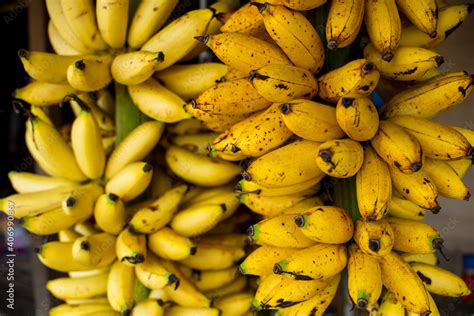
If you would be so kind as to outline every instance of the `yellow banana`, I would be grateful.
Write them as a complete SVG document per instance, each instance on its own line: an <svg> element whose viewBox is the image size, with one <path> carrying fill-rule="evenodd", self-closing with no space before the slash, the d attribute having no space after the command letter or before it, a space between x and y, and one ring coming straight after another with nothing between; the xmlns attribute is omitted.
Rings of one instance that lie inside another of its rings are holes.
<svg viewBox="0 0 474 316"><path fill-rule="evenodd" d="M146 236L132 233L129 228L125 228L117 237L115 248L118 261L119 261L126 265L130 266L134 266L139 265L146 261L147 249L146 240Z"/></svg>
<svg viewBox="0 0 474 316"><path fill-rule="evenodd" d="M101 132L101 136L107 136L115 134L115 124L112 116L108 114L103 110L97 106L94 96L91 94L86 93L82 93L78 95L78 99L82 100L90 109L92 113L95 118ZM78 102L76 98L71 98L70 95L68 97L70 106L77 117L81 111L81 107Z"/></svg>
<svg viewBox="0 0 474 316"><path fill-rule="evenodd" d="M171 139L172 143L179 146L198 154L205 155L209 154L208 148L209 144L219 135L217 133L213 133L207 132L209 133L204 133L188 135L177 135Z"/></svg>
<svg viewBox="0 0 474 316"><path fill-rule="evenodd" d="M261 37L266 31L263 19L257 7L251 4L252 3L247 3L241 7L231 15L227 21L220 27L220 32L225 33L242 33L257 37Z"/></svg>
<svg viewBox="0 0 474 316"><path fill-rule="evenodd" d="M346 266L347 260L347 255L345 246L341 245L335 245L317 244L310 247L297 251L285 259L281 260L274 266L273 271L276 274L283 274L298 280L314 280L328 278L336 275Z"/></svg>
<svg viewBox="0 0 474 316"><path fill-rule="evenodd" d="M217 316L221 315L219 310L215 308L203 307L190 307L176 306L172 306L174 307L167 308L166 311L166 315L173 316Z"/></svg>
<svg viewBox="0 0 474 316"><path fill-rule="evenodd" d="M73 242L67 242L51 241L53 242L48 242L42 245L41 246L38 251L38 257L41 263L47 267L54 270L62 272L78 271L82 271L94 269L99 268L104 266L96 266L84 265L74 260L72 253Z"/></svg>
<svg viewBox="0 0 474 316"><path fill-rule="evenodd" d="M397 0L397 5L409 20L420 30L431 38L435 38L437 35L437 28L438 8L436 0L429 0L419 1L415 2L406 0Z"/></svg>
<svg viewBox="0 0 474 316"><path fill-rule="evenodd" d="M206 296L214 300L220 297L223 297L232 294L238 293L244 291L247 287L247 278L243 276L239 277L229 284L221 288L204 292Z"/></svg>
<svg viewBox="0 0 474 316"><path fill-rule="evenodd" d="M93 298L99 296L106 295L107 289L108 272L88 277L76 278L65 277L47 281L46 287L53 296L62 300L79 299L84 299Z"/></svg>
<svg viewBox="0 0 474 316"><path fill-rule="evenodd" d="M197 250L195 254L183 260L180 260L180 263L194 269L203 270L220 270L228 268L241 259L245 256L245 252L242 248L228 247L224 247L213 245L209 245L198 243L197 246Z"/></svg>
<svg viewBox="0 0 474 316"><path fill-rule="evenodd" d="M95 221L99 228L108 233L115 235L117 235L123 230L127 223L127 215L125 211L125 207L123 201L116 195L112 193L108 193L100 196L97 200L94 207L94 217Z"/></svg>
<svg viewBox="0 0 474 316"><path fill-rule="evenodd" d="M112 309L109 304L97 303L90 304L80 304L78 305L62 304L54 307L49 310L49 316L62 316L66 315L75 316L91 315L112 316L119 316L120 314Z"/></svg>
<svg viewBox="0 0 474 316"><path fill-rule="evenodd" d="M148 186L151 180L153 167L149 163L143 162L136 162L130 164L113 176L107 183L105 189L107 193L113 193L121 198L125 202L132 200L143 192Z"/></svg>
<svg viewBox="0 0 474 316"><path fill-rule="evenodd" d="M83 222L76 224L73 226L73 230L83 236L88 236L99 233L100 232L95 226L92 222L88 221L83 221Z"/></svg>
<svg viewBox="0 0 474 316"><path fill-rule="evenodd" d="M318 150L318 154L316 157L316 164L324 173L337 178L348 178L354 176L362 166L364 158L364 152L362 147L359 143L349 139L344 139L340 140L336 140L328 141L320 145Z"/></svg>
<svg viewBox="0 0 474 316"><path fill-rule="evenodd" d="M143 263L136 266L135 271L137 277L147 288L154 289L160 289L165 287L169 285L175 287L179 287L179 279L167 269L162 265L162 260L150 254Z"/></svg>
<svg viewBox="0 0 474 316"><path fill-rule="evenodd" d="M69 229L65 229L58 232L58 240L62 242L69 242L73 241L81 236L81 235L73 231L72 229L68 228Z"/></svg>
<svg viewBox="0 0 474 316"><path fill-rule="evenodd" d="M214 306L220 310L223 315L243 315L248 314L250 310L252 305L253 295L254 294L243 292L242 293L232 294L219 298L214 301Z"/></svg>
<svg viewBox="0 0 474 316"><path fill-rule="evenodd" d="M361 97L363 98L348 98L342 97L338 102L336 108L336 116L337 122L342 130L352 139L358 141L367 141L373 138L378 130L379 122L379 118L376 107L369 98Z"/></svg>
<svg viewBox="0 0 474 316"><path fill-rule="evenodd" d="M371 141L371 144L373 148L377 153L389 166L397 169L404 173L410 174L418 172L422 166L422 148L417 138L416 138L404 129L390 121L380 121L379 128L375 136Z"/></svg>
<svg viewBox="0 0 474 316"><path fill-rule="evenodd" d="M239 265L238 272L244 275L250 275L265 276L271 274L273 270L274 265L278 262L288 257L294 253L299 250L296 248L288 248L268 246L264 245L265 246L261 246L248 255L243 262Z"/></svg>
<svg viewBox="0 0 474 316"><path fill-rule="evenodd" d="M468 158L465 158L461 159L446 161L456 173L460 178L464 177L465 175L472 165L472 159Z"/></svg>
<svg viewBox="0 0 474 316"><path fill-rule="evenodd" d="M255 194L264 197L277 197L283 195L291 195L295 194L302 193L308 190L314 190L315 192L319 191L321 177L316 177L294 185L282 187L271 187L271 188L258 185L254 182L243 179L235 186L234 191L238 193L245 194Z"/></svg>
<svg viewBox="0 0 474 316"><path fill-rule="evenodd" d="M387 61L391 61L398 46L399 46L401 34L401 23L395 0L385 0L381 1L373 0L366 1L365 16L364 18L366 27L371 41L374 46L382 55L383 60Z"/></svg>
<svg viewBox="0 0 474 316"><path fill-rule="evenodd" d="M333 107L309 100L299 99L300 100L295 100L279 105L279 109L285 125L295 134L303 139L320 142L328 141L334 139L342 138L344 134L343 130L339 127L336 117L336 112Z"/></svg>
<svg viewBox="0 0 474 316"><path fill-rule="evenodd" d="M332 50L349 46L357 37L363 21L365 5L365 0L355 0L349 1L337 0L331 2L328 15L325 31L328 48Z"/></svg>
<svg viewBox="0 0 474 316"><path fill-rule="evenodd" d="M220 270L209 270L205 271L197 270L192 270L191 277L193 281L197 288L203 291L208 291L218 289L223 287L229 284L237 278L235 265L232 267Z"/></svg>
<svg viewBox="0 0 474 316"><path fill-rule="evenodd" d="M463 135L468 141L471 145L472 146L474 146L474 131L471 129L454 126L449 126L454 129Z"/></svg>
<svg viewBox="0 0 474 316"><path fill-rule="evenodd" d="M218 223L224 219L225 214L227 211L232 212L236 210L227 210L226 204L200 204L202 205L192 206L177 213L171 221L170 226L177 233L187 237L194 237L206 233L218 224Z"/></svg>
<svg viewBox="0 0 474 316"><path fill-rule="evenodd" d="M325 74L318 78L319 87L319 91L318 95L324 100L332 102L337 102L342 96L353 97L360 97L369 96L375 88L379 80L380 74L373 63L365 59L358 59L350 62L339 68L333 70Z"/></svg>
<svg viewBox="0 0 474 316"><path fill-rule="evenodd" d="M445 196L451 198L463 200L469 200L470 196L470 192L469 189L463 182L456 172L446 161L428 158L426 158L424 163L423 170L430 178L434 183L440 195Z"/></svg>
<svg viewBox="0 0 474 316"><path fill-rule="evenodd" d="M267 0L269 1L263 0L257 0L256 2L260 3L264 3L266 2L273 5L285 6L293 10L301 11L305 11L314 9L319 7L326 3L326 0Z"/></svg>
<svg viewBox="0 0 474 316"><path fill-rule="evenodd" d="M73 257L74 259L82 264L94 266L100 265L102 266L111 264L116 259L115 248L116 236L106 233L99 233L91 235L79 237L74 241L72 249Z"/></svg>
<svg viewBox="0 0 474 316"><path fill-rule="evenodd" d="M451 272L440 267L428 264L414 262L411 266L424 284L428 291L434 294L453 297L460 297L469 295L471 291L463 279Z"/></svg>
<svg viewBox="0 0 474 316"><path fill-rule="evenodd" d="M199 120L206 129L216 132L223 132L231 128L232 126L250 116L253 113L239 114L226 114L214 113L211 111L207 111L197 108L197 104L194 100L190 100L192 101L184 106L185 112Z"/></svg>
<svg viewBox="0 0 474 316"><path fill-rule="evenodd" d="M281 49L276 46L265 41L246 34L236 33L223 33L221 34L205 36L196 38L207 45L216 55L221 61L231 67L247 73L255 69L260 68L268 64L291 64L291 63Z"/></svg>
<svg viewBox="0 0 474 316"><path fill-rule="evenodd" d="M409 200L396 196L392 196L390 202L388 209L387 215L400 218L415 220L424 220L426 213L426 209L423 208L414 203Z"/></svg>
<svg viewBox="0 0 474 316"><path fill-rule="evenodd" d="M178 234L168 227L165 227L149 235L148 240L148 246L150 250L159 256L165 259L174 260L181 260L186 258L194 254L197 249L194 243L189 238L182 236Z"/></svg>
<svg viewBox="0 0 474 316"><path fill-rule="evenodd" d="M132 311L131 316L160 316L164 315L164 308L161 306L159 301L152 299L148 299L138 303L138 304L134 306Z"/></svg>
<svg viewBox="0 0 474 316"><path fill-rule="evenodd" d="M112 266L109 275L107 285L107 297L110 305L114 310L119 312L122 314L129 314L134 304L134 299L133 295L136 278L135 272L133 267L128 266L120 261L116 261Z"/></svg>
<svg viewBox="0 0 474 316"><path fill-rule="evenodd" d="M13 94L14 98L20 99L32 104L39 106L45 106L56 105L62 102L62 101L66 95L75 93L77 91L72 87L68 83L56 84L40 81L34 81L21 88L16 89Z"/></svg>
<svg viewBox="0 0 474 316"><path fill-rule="evenodd" d="M349 295L353 303L360 309L365 309L370 306L372 306L376 303L380 296L382 291L382 279L380 266L376 258L365 253L359 249L355 244L348 248L349 254L347 267L348 269L348 287Z"/></svg>
<svg viewBox="0 0 474 316"><path fill-rule="evenodd" d="M223 216L223 220L227 219L235 213L239 206L239 201L238 197L234 191L233 191L231 186L222 186L217 188L204 190L196 197L188 201L183 205L183 209L196 208L199 206L214 204L220 204L225 210Z"/></svg>
<svg viewBox="0 0 474 316"><path fill-rule="evenodd" d="M75 61L68 67L67 76L68 83L75 89L88 92L95 91L105 88L112 80L112 76L110 70L110 66L114 57L106 55L107 56L93 58L89 57Z"/></svg>
<svg viewBox="0 0 474 316"><path fill-rule="evenodd" d="M407 310L424 315L429 315L429 301L426 290L422 282L413 269L399 255L394 252L391 252L381 258L379 262L381 268L383 285L393 294L397 301L403 305Z"/></svg>
<svg viewBox="0 0 474 316"><path fill-rule="evenodd" d="M156 79L151 78L140 84L128 86L128 90L132 99L135 104L143 113L152 118L159 121L168 123L172 123L191 117L184 110L185 101L183 100L177 95L159 83Z"/></svg>
<svg viewBox="0 0 474 316"><path fill-rule="evenodd" d="M225 75L220 78L219 82L229 81L246 78L248 77L248 74L238 70L230 67L228 71Z"/></svg>
<svg viewBox="0 0 474 316"><path fill-rule="evenodd" d="M129 4L129 0L124 0L114 1L108 0L98 0L96 4L97 26L104 41L111 47L116 49L121 48L125 45L128 20Z"/></svg>
<svg viewBox="0 0 474 316"><path fill-rule="evenodd" d="M79 183L63 178L46 176L27 172L11 171L8 174L10 182L15 191L19 193L27 193L34 192L43 191L51 189L69 187L77 186Z"/></svg>
<svg viewBox="0 0 474 316"><path fill-rule="evenodd" d="M405 309L403 306L395 297L391 292L387 291L383 296L381 303L377 312L377 316L404 316L405 314Z"/></svg>
<svg viewBox="0 0 474 316"><path fill-rule="evenodd" d="M245 247L248 243L248 239L245 234L235 233L229 233L223 234L215 233L213 234L209 234L199 237L199 241L206 244L212 245L216 245L232 247Z"/></svg>
<svg viewBox="0 0 474 316"><path fill-rule="evenodd" d="M394 232L391 226L385 219L375 221L365 221L359 220L355 222L354 239L355 241L362 251L370 255L381 257L387 255L392 249L394 241Z"/></svg>
<svg viewBox="0 0 474 316"><path fill-rule="evenodd" d="M49 116L43 109L43 108L39 106L31 105L30 110L32 114L38 117L43 121L51 125L51 126L55 126L54 125Z"/></svg>
<svg viewBox="0 0 474 316"><path fill-rule="evenodd" d="M324 202L318 197L309 197L283 210L282 214L299 214L303 213L309 209L318 206L323 206Z"/></svg>
<svg viewBox="0 0 474 316"><path fill-rule="evenodd" d="M50 42L54 52L60 55L67 56L73 56L81 54L81 51L76 49L72 46L63 38L51 19L48 23L48 38Z"/></svg>
<svg viewBox="0 0 474 316"><path fill-rule="evenodd" d="M411 263L422 263L432 265L437 265L439 261L435 253L424 253L426 254L420 253L413 254L409 253L402 253L401 256L406 262Z"/></svg>
<svg viewBox="0 0 474 316"><path fill-rule="evenodd" d="M149 79L153 74L157 65L164 61L164 55L162 52L135 51L117 55L111 65L111 75L116 82L126 85L137 85Z"/></svg>

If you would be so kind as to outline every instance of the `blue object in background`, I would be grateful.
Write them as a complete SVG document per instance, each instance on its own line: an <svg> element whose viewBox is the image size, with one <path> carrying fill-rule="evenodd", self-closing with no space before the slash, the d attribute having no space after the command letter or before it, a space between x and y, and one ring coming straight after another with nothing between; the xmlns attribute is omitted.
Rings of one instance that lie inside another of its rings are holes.
<svg viewBox="0 0 474 316"><path fill-rule="evenodd" d="M375 91L373 91L371 95L372 101L376 107L378 109L379 109L383 106L384 102L381 96Z"/></svg>

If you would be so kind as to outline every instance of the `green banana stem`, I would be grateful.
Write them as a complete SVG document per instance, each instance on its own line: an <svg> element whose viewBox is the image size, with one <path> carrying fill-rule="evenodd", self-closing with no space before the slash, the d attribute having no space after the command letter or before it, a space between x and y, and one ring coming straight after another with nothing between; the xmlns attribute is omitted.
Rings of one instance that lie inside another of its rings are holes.
<svg viewBox="0 0 474 316"><path fill-rule="evenodd" d="M355 176L345 179L337 179L334 188L334 197L335 205L344 209L351 217L355 221L361 218L361 216L358 207L356 189L356 177Z"/></svg>

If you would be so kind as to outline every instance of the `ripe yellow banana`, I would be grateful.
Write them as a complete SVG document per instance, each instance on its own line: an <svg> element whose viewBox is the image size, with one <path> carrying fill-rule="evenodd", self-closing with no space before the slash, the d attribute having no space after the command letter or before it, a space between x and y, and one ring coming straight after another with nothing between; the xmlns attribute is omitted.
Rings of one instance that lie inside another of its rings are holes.
<svg viewBox="0 0 474 316"><path fill-rule="evenodd" d="M469 189L463 182L456 172L446 161L428 158L425 158L425 161L423 169L426 174L430 177L437 189L439 194L446 197L463 200L469 200L470 196L470 192Z"/></svg>
<svg viewBox="0 0 474 316"><path fill-rule="evenodd" d="M75 93L77 91L67 83L59 84L55 84L42 81L33 81L25 86L14 91L13 97L19 99L23 100L31 104L39 106L45 106L56 105L62 102L62 101L66 95Z"/></svg>
<svg viewBox="0 0 474 316"><path fill-rule="evenodd" d="M108 272L96 275L79 278L74 278L66 277L53 279L47 282L46 287L53 296L62 300L79 299L86 299L106 295L107 289Z"/></svg>
<svg viewBox="0 0 474 316"><path fill-rule="evenodd" d="M172 143L179 146L198 154L204 155L208 155L209 152L208 149L209 144L219 135L217 133L213 133L207 132L209 133L203 133L187 135L179 135L175 136L171 139Z"/></svg>
<svg viewBox="0 0 474 316"><path fill-rule="evenodd" d="M397 5L409 20L420 30L431 38L436 38L437 34L437 30L438 8L436 0L411 1L407 0L397 0Z"/></svg>
<svg viewBox="0 0 474 316"><path fill-rule="evenodd" d="M136 305L133 308L131 316L160 316L164 315L164 308L160 305L160 301L152 299L147 299L145 300L140 302Z"/></svg>
<svg viewBox="0 0 474 316"><path fill-rule="evenodd" d="M120 262L126 265L130 266L134 266L139 265L146 261L147 251L146 236L144 235L132 233L129 228L125 228L117 237L115 246L117 258Z"/></svg>
<svg viewBox="0 0 474 316"><path fill-rule="evenodd" d="M72 253L73 242L66 242L52 241L41 245L38 251L38 257L41 263L47 267L54 270L62 272L79 271L83 271L99 268L102 266L92 266L84 265L74 260Z"/></svg>
<svg viewBox="0 0 474 316"><path fill-rule="evenodd" d="M214 290L221 288L229 284L237 278L235 265L232 267L220 270L209 270L205 271L197 270L192 270L191 277L193 281L197 288L203 291L207 291Z"/></svg>
<svg viewBox="0 0 474 316"><path fill-rule="evenodd" d="M81 236L81 235L77 233L70 228L66 229L65 229L58 232L58 240L62 242L69 242L73 241Z"/></svg>
<svg viewBox="0 0 474 316"><path fill-rule="evenodd" d="M293 10L301 11L305 11L314 9L319 7L326 3L326 0L268 0L270 1L262 0L258 0L255 2L260 3L265 3L265 2L273 5L284 6L289 8Z"/></svg>
<svg viewBox="0 0 474 316"><path fill-rule="evenodd" d="M113 316L117 316L121 314L112 309L110 305L102 303L92 303L90 304L80 304L78 305L62 304L54 307L49 310L49 316L59 316L68 315L73 316L90 315Z"/></svg>
<svg viewBox="0 0 474 316"><path fill-rule="evenodd" d="M137 85L149 79L153 74L157 65L164 61L164 55L162 52L135 51L117 55L111 65L111 75L116 82L126 85Z"/></svg>
<svg viewBox="0 0 474 316"><path fill-rule="evenodd" d="M363 98L348 98L342 97L338 102L336 108L336 118L340 128L352 139L358 141L367 141L373 138L378 130L379 122L379 118L376 107L369 98L361 97Z"/></svg>
<svg viewBox="0 0 474 316"><path fill-rule="evenodd" d="M112 81L112 77L110 67L114 57L108 55L93 58L89 57L75 61L67 68L67 79L69 84L75 89L88 92L96 91L104 88Z"/></svg>
<svg viewBox="0 0 474 316"><path fill-rule="evenodd" d="M231 315L235 313L237 315L243 315L248 314L252 306L253 294L245 292L233 294L218 298L214 302L214 306L220 310L223 315Z"/></svg>
<svg viewBox="0 0 474 316"><path fill-rule="evenodd" d="M25 193L43 191L51 189L77 186L79 183L63 178L46 176L27 172L11 171L8 174L10 182L15 191L19 193Z"/></svg>
<svg viewBox="0 0 474 316"><path fill-rule="evenodd" d="M98 28L103 39L109 46L115 49L121 48L125 45L128 22L129 4L129 0L98 0L96 3L96 11Z"/></svg>
<svg viewBox="0 0 474 316"><path fill-rule="evenodd" d="M116 238L115 236L107 233L99 233L93 235L78 237L73 244L72 251L74 260L80 262L81 264L93 266L102 266L111 264L116 258L115 248Z"/></svg>
<svg viewBox="0 0 474 316"><path fill-rule="evenodd" d="M67 56L71 56L80 55L81 51L78 50L73 47L64 39L62 37L54 24L52 20L50 20L48 24L48 36L49 42L50 42L54 52L60 55Z"/></svg>
<svg viewBox="0 0 474 316"><path fill-rule="evenodd" d="M388 212L392 194L392 186L389 168L385 162L377 154L370 146L365 146L364 153L363 164L356 176L356 184L357 200L359 212L364 219L369 220L376 220L380 219Z"/></svg>
<svg viewBox="0 0 474 316"><path fill-rule="evenodd" d="M423 263L413 263L411 266L424 284L428 291L434 294L453 297L460 297L469 295L471 291L462 278L451 272L440 267Z"/></svg>
<svg viewBox="0 0 474 316"><path fill-rule="evenodd" d="M387 255L392 249L394 241L394 233L392 228L386 220L382 219L377 221L365 221L359 220L355 222L354 239L355 241L362 251L370 255L381 257Z"/></svg>
<svg viewBox="0 0 474 316"><path fill-rule="evenodd" d="M417 138L416 138L400 126L390 121L381 121L379 125L379 129L375 137L370 141L373 148L377 153L389 166L397 169L404 173L410 174L418 172L422 166L422 151L421 146Z"/></svg>
<svg viewBox="0 0 474 316"><path fill-rule="evenodd" d="M97 200L94 207L94 217L95 221L99 228L108 233L115 235L117 235L123 230L127 223L127 215L125 211L125 207L123 201L116 195L112 193L108 193L100 196Z"/></svg>
<svg viewBox="0 0 474 316"><path fill-rule="evenodd" d="M343 130L339 127L336 117L336 112L333 107L312 101L308 100L301 99L295 100L279 105L279 109L282 115L283 120L285 124L293 133L302 138L308 140L320 142L328 141L334 139L342 138L344 134Z"/></svg>
<svg viewBox="0 0 474 316"><path fill-rule="evenodd" d="M401 256L406 262L411 263L422 263L432 265L437 265L439 261L435 253L418 254L402 253Z"/></svg>
<svg viewBox="0 0 474 316"><path fill-rule="evenodd" d="M150 254L146 259L144 263L140 264L135 267L135 272L137 277L147 288L154 289L160 289L165 287L169 285L175 287L179 287L179 279L173 274L164 267L162 263L162 259Z"/></svg>
<svg viewBox="0 0 474 316"><path fill-rule="evenodd" d="M183 209L187 209L205 205L214 204L220 204L225 210L223 216L223 220L227 219L235 213L239 206L239 200L237 194L233 190L231 186L223 186L213 189L203 190L197 197L192 199L183 205Z"/></svg>
<svg viewBox="0 0 474 316"><path fill-rule="evenodd" d="M387 215L400 218L415 220L419 221L424 219L426 214L426 209L423 208L414 203L409 200L393 195L391 198L390 203L388 209Z"/></svg>
<svg viewBox="0 0 474 316"><path fill-rule="evenodd" d="M148 189L148 193L151 198L156 198L161 196L167 191L172 188L176 181L164 170L158 166L155 166L153 176L150 185Z"/></svg>
<svg viewBox="0 0 474 316"><path fill-rule="evenodd" d="M244 291L247 287L247 278L243 276L240 276L229 284L219 289L212 290L204 292L205 295L213 300L218 298L227 296L228 295L238 293Z"/></svg>
<svg viewBox="0 0 474 316"><path fill-rule="evenodd" d="M401 91L388 101L383 109L383 116L390 117L404 115L410 115L418 117L429 118L447 110L460 103L469 95L472 90L473 82L473 77L463 72L451 72L436 76L429 80L420 83L412 88Z"/></svg>
<svg viewBox="0 0 474 316"><path fill-rule="evenodd" d="M311 208L318 206L323 206L324 202L318 197L309 197L283 210L282 214L300 214Z"/></svg>
<svg viewBox="0 0 474 316"><path fill-rule="evenodd" d="M385 0L381 1L373 0L366 1L365 16L364 18L366 27L371 41L374 46L382 55L383 60L387 61L391 61L398 46L399 46L401 34L401 23L395 0Z"/></svg>
<svg viewBox="0 0 474 316"><path fill-rule="evenodd" d="M128 86L128 90L132 99L135 104L143 113L152 118L159 121L169 123L173 123L190 117L190 115L185 112L183 108L185 101L162 85L156 80L151 78L140 84Z"/></svg>
<svg viewBox="0 0 474 316"><path fill-rule="evenodd" d="M405 314L405 309L403 306L395 297L391 292L387 291L383 296L383 297L376 315L383 316L404 316Z"/></svg>
<svg viewBox="0 0 474 316"><path fill-rule="evenodd" d="M354 176L362 166L364 158L364 151L362 147L359 143L349 139L344 139L340 140L336 140L328 141L320 145L318 150L318 154L316 157L316 164L324 173L337 178L348 178Z"/></svg>
<svg viewBox="0 0 474 316"><path fill-rule="evenodd" d="M347 260L346 246L340 245L317 244L310 247L297 251L285 259L281 260L274 266L273 271L276 274L283 274L295 279L302 280L314 280L328 278L336 275L346 266Z"/></svg>
<svg viewBox="0 0 474 316"><path fill-rule="evenodd" d="M231 15L227 21L220 27L220 32L225 33L242 33L261 38L266 32L265 27L262 16L259 11L258 8L250 3L247 3L241 7Z"/></svg>
<svg viewBox="0 0 474 316"><path fill-rule="evenodd" d="M143 192L148 186L151 180L153 167L149 163L143 162L136 162L130 164L113 176L107 183L105 189L107 193L113 193L121 198L125 202L132 200Z"/></svg>
<svg viewBox="0 0 474 316"><path fill-rule="evenodd" d="M207 45L216 55L222 62L245 73L249 73L251 71L262 67L268 64L291 64L291 63L281 49L276 46L265 41L246 34L236 33L223 33L221 34L199 37L197 39Z"/></svg>
<svg viewBox="0 0 474 316"><path fill-rule="evenodd" d="M205 233L215 227L218 223L224 219L225 214L227 211L232 212L236 210L227 210L226 204L201 204L196 206L192 206L177 213L171 221L170 226L177 233L187 237L194 237Z"/></svg>
<svg viewBox="0 0 474 316"><path fill-rule="evenodd" d="M67 215L72 216L76 218L89 217L92 215L94 209L94 205L96 201L104 192L103 187L95 183L92 183L76 189L71 189L68 195L62 200L61 204L63 212Z"/></svg>
<svg viewBox="0 0 474 316"><path fill-rule="evenodd" d="M198 243L196 253L192 256L180 261L182 264L194 269L203 270L220 270L228 268L233 266L235 261L236 262L241 259L245 256L245 252L242 248L228 247L224 247L213 245L209 245Z"/></svg>
<svg viewBox="0 0 474 316"><path fill-rule="evenodd" d="M462 159L446 161L456 173L460 178L464 177L465 175L472 165L472 159L468 158L464 158Z"/></svg>
<svg viewBox="0 0 474 316"><path fill-rule="evenodd" d="M382 291L382 282L381 269L379 263L376 258L365 253L359 249L355 244L348 248L349 253L347 266L348 270L348 287L349 295L353 303L360 309L365 309L370 306L372 306L376 303L380 296Z"/></svg>
<svg viewBox="0 0 474 316"><path fill-rule="evenodd" d="M115 124L113 119L113 115L107 113L99 107L96 103L95 98L92 94L86 93L82 93L77 95L78 99L82 100L90 109L92 113L95 118L101 132L101 136L110 136L115 134ZM75 115L78 116L81 111L81 107L77 98L71 98L69 94L66 100L69 99L69 103Z"/></svg>
<svg viewBox="0 0 474 316"><path fill-rule="evenodd" d="M190 307L176 306L172 306L174 307L167 308L166 311L166 315L173 316L217 316L221 315L221 313L218 309L214 308L206 307Z"/></svg>
<svg viewBox="0 0 474 316"><path fill-rule="evenodd" d="M112 266L109 275L107 285L107 297L110 305L114 310L124 314L129 314L134 304L134 288L136 281L135 269L117 260Z"/></svg>
<svg viewBox="0 0 474 316"><path fill-rule="evenodd" d="M165 259L174 260L181 260L186 258L194 254L197 249L194 243L190 239L185 237L178 234L168 227L165 227L149 235L148 242L148 246L150 250L159 256Z"/></svg>
<svg viewBox="0 0 474 316"><path fill-rule="evenodd" d="M235 186L234 191L238 193L245 194L252 193L264 197L277 197L283 195L291 195L305 192L306 191L312 189L316 192L319 191L319 182L321 181L321 177L316 177L300 183L294 185L282 187L271 187L271 188L258 185L254 182L243 179Z"/></svg>
<svg viewBox="0 0 474 316"><path fill-rule="evenodd" d="M274 265L278 262L289 256L299 250L296 248L288 248L268 246L265 245L258 248L248 255L243 262L239 265L238 272L244 275L250 275L265 276L271 274L273 270Z"/></svg>
<svg viewBox="0 0 474 316"><path fill-rule="evenodd" d="M319 91L318 95L324 100L332 102L337 102L342 96L353 97L362 97L370 95L377 85L380 75L374 64L365 59L358 59L350 62L339 68L333 70L325 74L318 78L319 87Z"/></svg>
<svg viewBox="0 0 474 316"><path fill-rule="evenodd" d="M363 21L365 5L365 0L353 0L349 1L337 0L331 2L328 15L325 31L328 48L332 50L338 48L348 47L357 38Z"/></svg>
<svg viewBox="0 0 474 316"><path fill-rule="evenodd" d="M246 78L248 77L248 74L238 70L234 68L229 67L229 69L227 73L222 77L221 77L219 81L223 82L225 81L229 81Z"/></svg>
<svg viewBox="0 0 474 316"><path fill-rule="evenodd" d="M454 129L463 135L468 141L471 145L472 146L474 146L474 130L471 129L454 126L449 126Z"/></svg>

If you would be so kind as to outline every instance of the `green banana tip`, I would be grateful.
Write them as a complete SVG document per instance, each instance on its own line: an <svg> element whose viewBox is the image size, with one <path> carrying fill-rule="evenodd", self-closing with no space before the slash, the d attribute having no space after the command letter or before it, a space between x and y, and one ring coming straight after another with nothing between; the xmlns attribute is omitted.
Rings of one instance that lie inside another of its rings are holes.
<svg viewBox="0 0 474 316"><path fill-rule="evenodd" d="M18 57L20 57L21 59L25 58L23 59L28 59L29 53L26 49L22 49L18 50Z"/></svg>

